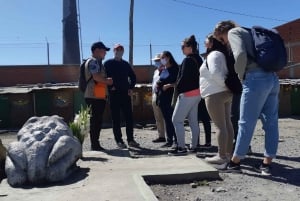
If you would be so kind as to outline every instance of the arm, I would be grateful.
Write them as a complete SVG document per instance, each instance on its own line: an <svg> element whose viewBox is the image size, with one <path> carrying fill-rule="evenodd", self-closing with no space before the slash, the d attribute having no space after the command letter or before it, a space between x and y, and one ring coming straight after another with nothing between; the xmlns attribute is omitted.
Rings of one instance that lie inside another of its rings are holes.
<svg viewBox="0 0 300 201"><path fill-rule="evenodd" d="M235 59L235 64L234 66L240 80L243 80L247 63L247 53L245 45L245 43L243 42L241 33L236 29L233 29L228 32L228 39Z"/></svg>
<svg viewBox="0 0 300 201"><path fill-rule="evenodd" d="M195 65L193 60L190 58L185 58L182 63L181 68L181 73L178 78L177 80L177 84L180 85L183 83L186 83L190 81L190 76L193 72L192 71L193 68L190 67L193 65Z"/></svg>
<svg viewBox="0 0 300 201"><path fill-rule="evenodd" d="M128 76L130 80L128 94L130 96L132 96L133 93L133 89L136 83L136 76L132 68L128 62Z"/></svg>
<svg viewBox="0 0 300 201"><path fill-rule="evenodd" d="M136 83L136 76L132 68L128 62L128 76L130 80L129 87L129 89L133 89L135 87Z"/></svg>
<svg viewBox="0 0 300 201"><path fill-rule="evenodd" d="M100 70L103 66L99 66L102 64L99 64L97 60L92 59L89 63L88 66L90 72L94 81L102 83L107 85L111 85L112 83L112 79L110 78L105 78L104 73L103 74Z"/></svg>
<svg viewBox="0 0 300 201"><path fill-rule="evenodd" d="M175 87L175 83L177 78L178 72L178 66L173 66L169 68L168 71L169 71L169 75L164 81L162 88L163 91L165 91L170 88Z"/></svg>
<svg viewBox="0 0 300 201"><path fill-rule="evenodd" d="M223 86L225 85L224 81L228 70L227 71L226 60L224 54L218 51L214 51L210 53L207 58L208 69L210 73L210 76L218 85Z"/></svg>
<svg viewBox="0 0 300 201"><path fill-rule="evenodd" d="M110 78L106 78L99 72L97 73L92 74L93 78L96 82L99 82L107 85L111 85L113 84L113 80Z"/></svg>

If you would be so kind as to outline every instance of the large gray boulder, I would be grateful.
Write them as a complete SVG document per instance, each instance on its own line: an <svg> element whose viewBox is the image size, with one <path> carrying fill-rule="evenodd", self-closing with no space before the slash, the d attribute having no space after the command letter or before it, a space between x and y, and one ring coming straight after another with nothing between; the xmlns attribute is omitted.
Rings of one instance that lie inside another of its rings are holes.
<svg viewBox="0 0 300 201"><path fill-rule="evenodd" d="M6 150L3 144L2 143L1 138L0 141L0 183L2 179L5 178L5 164L6 154Z"/></svg>
<svg viewBox="0 0 300 201"><path fill-rule="evenodd" d="M55 116L34 117L30 118L24 125L18 133L17 136L18 141L10 144L7 149L7 155L5 169L8 183L12 186L18 186L26 183L35 184L42 184L64 180L72 171L76 165L76 161L82 156L82 146L76 137L75 138L68 126L61 117L54 115Z"/></svg>

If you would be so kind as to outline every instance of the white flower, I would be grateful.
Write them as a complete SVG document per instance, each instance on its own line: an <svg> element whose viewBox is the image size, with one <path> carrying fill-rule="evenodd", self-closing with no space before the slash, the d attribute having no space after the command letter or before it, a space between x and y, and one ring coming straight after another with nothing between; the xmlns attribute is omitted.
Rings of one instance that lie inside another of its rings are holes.
<svg viewBox="0 0 300 201"><path fill-rule="evenodd" d="M75 115L74 121L70 123L70 128L72 129L73 135L74 135L78 138L81 143L83 143L84 139L88 134L90 130L90 108L88 107L84 108L82 106L78 114Z"/></svg>

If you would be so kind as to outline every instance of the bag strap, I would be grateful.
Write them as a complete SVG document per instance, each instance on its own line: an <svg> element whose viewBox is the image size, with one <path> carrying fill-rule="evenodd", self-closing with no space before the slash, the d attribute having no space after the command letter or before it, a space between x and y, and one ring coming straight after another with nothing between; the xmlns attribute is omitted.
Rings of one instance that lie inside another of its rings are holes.
<svg viewBox="0 0 300 201"><path fill-rule="evenodd" d="M84 67L85 69L85 73L87 68L88 69L89 62L91 61L91 58L90 58L86 60ZM88 84L89 82L92 78L92 74L87 81Z"/></svg>
<svg viewBox="0 0 300 201"><path fill-rule="evenodd" d="M205 60L207 69L209 69L207 59Z"/></svg>

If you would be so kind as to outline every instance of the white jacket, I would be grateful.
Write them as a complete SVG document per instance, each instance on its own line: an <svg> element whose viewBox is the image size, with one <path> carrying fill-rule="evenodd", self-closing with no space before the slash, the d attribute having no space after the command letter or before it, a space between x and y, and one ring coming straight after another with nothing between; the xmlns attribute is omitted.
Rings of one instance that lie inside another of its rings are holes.
<svg viewBox="0 0 300 201"><path fill-rule="evenodd" d="M225 84L225 78L228 71L227 68L226 63L226 59L223 53L222 53L218 51L211 51L207 57L206 61L204 61L200 68L200 82L200 88L201 96L204 98L210 95L218 93L224 91L228 91L228 89ZM207 68L206 62L207 61L208 66Z"/></svg>

